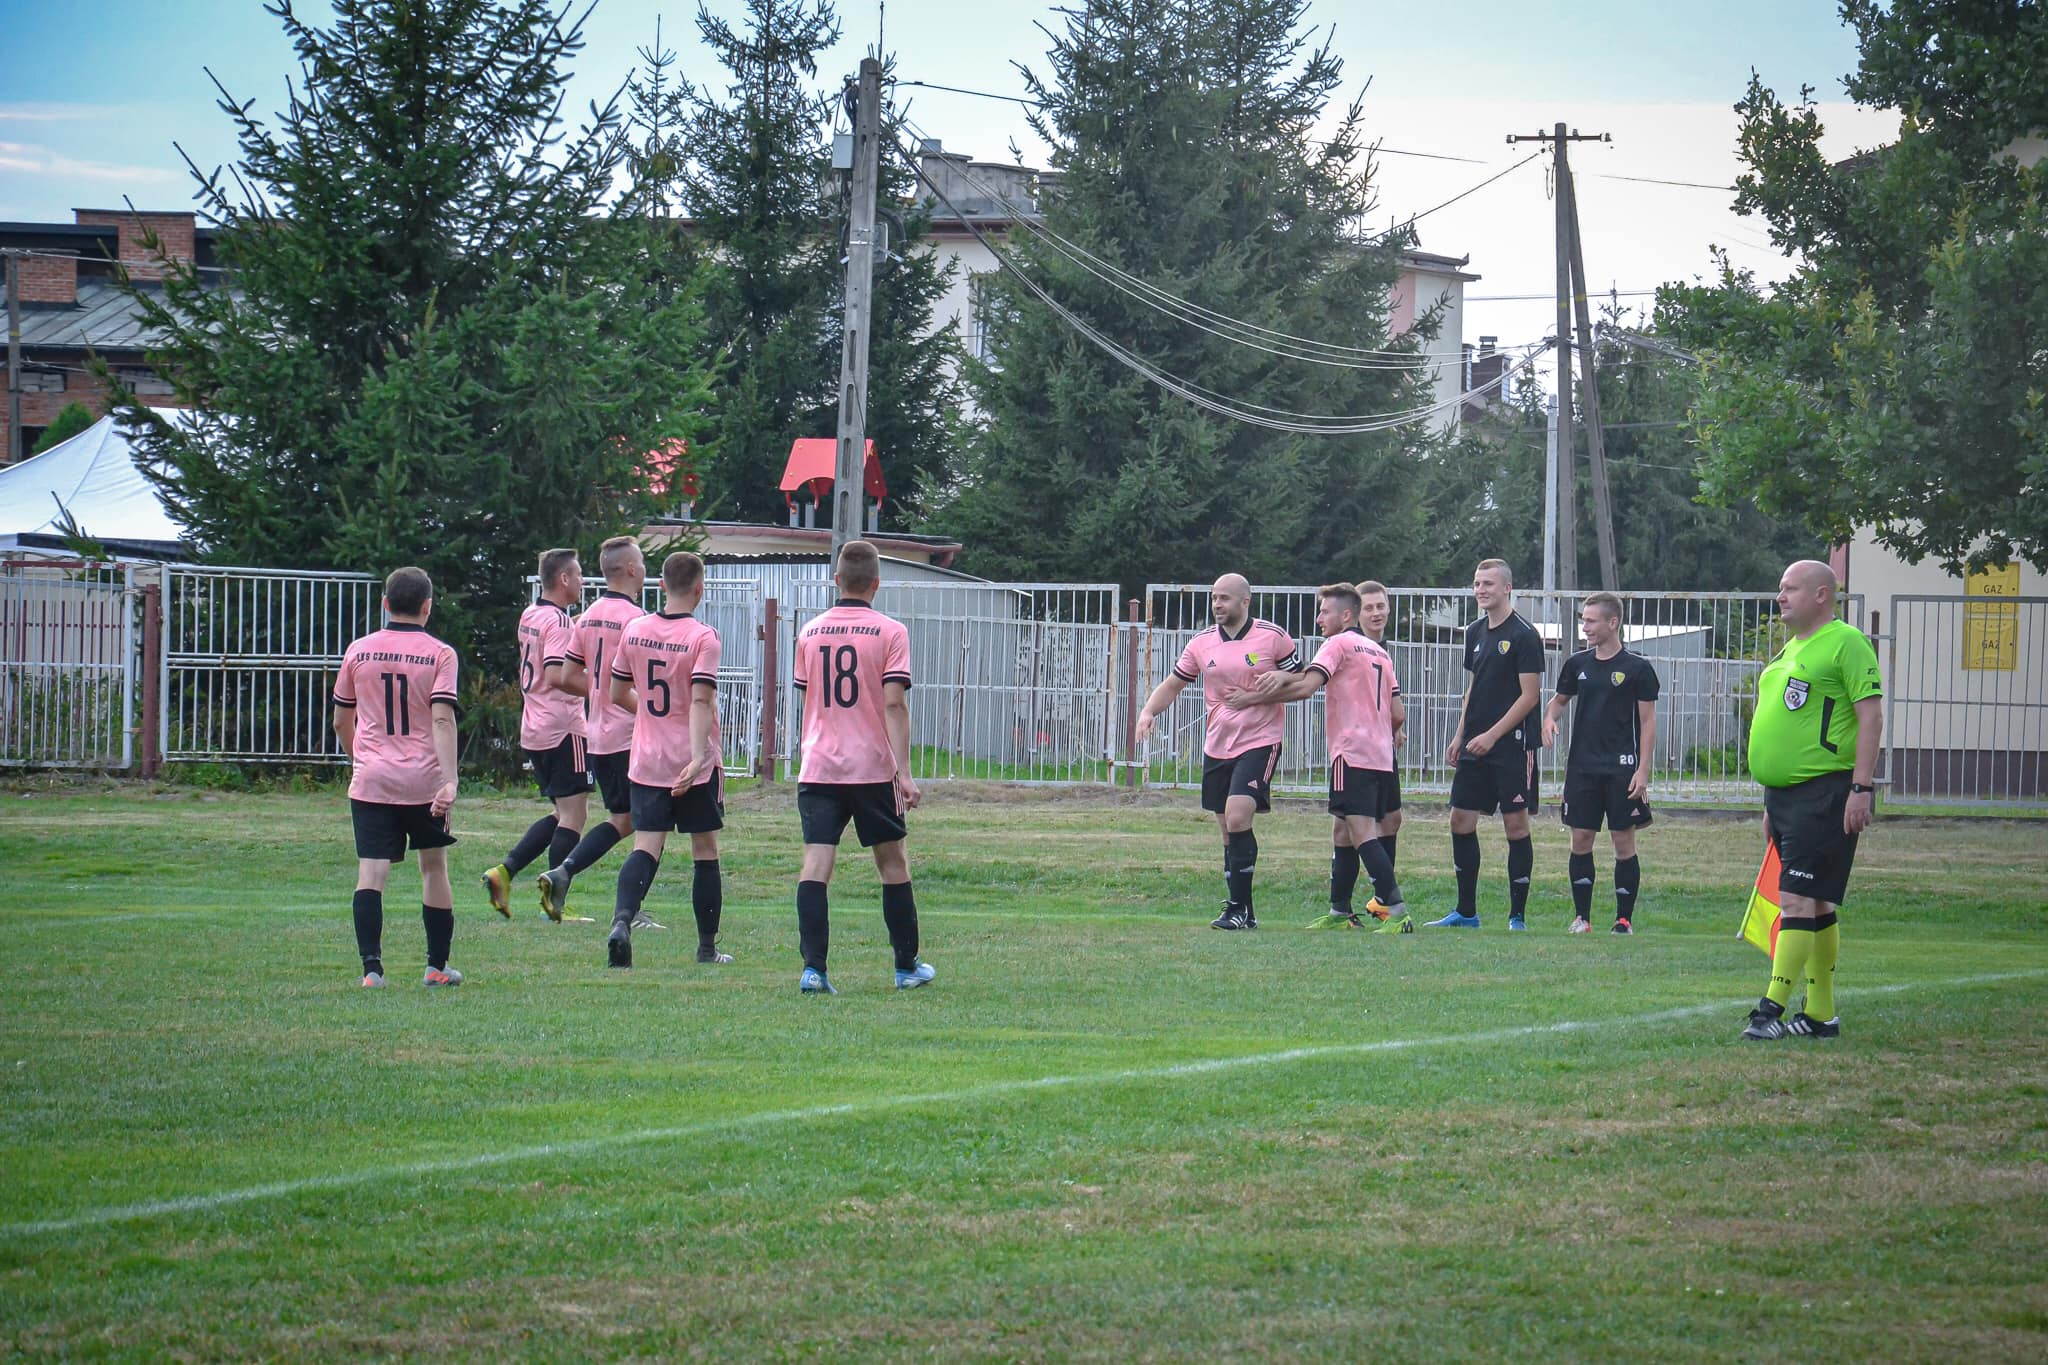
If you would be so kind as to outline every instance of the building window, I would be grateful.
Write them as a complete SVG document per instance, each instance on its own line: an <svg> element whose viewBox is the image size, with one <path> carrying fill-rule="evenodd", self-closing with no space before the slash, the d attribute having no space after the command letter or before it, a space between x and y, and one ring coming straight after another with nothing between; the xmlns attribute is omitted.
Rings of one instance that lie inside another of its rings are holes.
<svg viewBox="0 0 2048 1365"><path fill-rule="evenodd" d="M136 367L115 368L115 377L138 396L165 396L174 394L173 386L152 369Z"/></svg>
<svg viewBox="0 0 2048 1365"><path fill-rule="evenodd" d="M64 371L55 369L40 369L24 366L20 375L20 387L22 392L47 393L61 393L67 391L68 377Z"/></svg>
<svg viewBox="0 0 2048 1365"><path fill-rule="evenodd" d="M994 271L972 275L969 282L969 311L967 333L965 340L967 352L977 360L993 365L996 339L1014 321L1014 307L997 287L997 276Z"/></svg>

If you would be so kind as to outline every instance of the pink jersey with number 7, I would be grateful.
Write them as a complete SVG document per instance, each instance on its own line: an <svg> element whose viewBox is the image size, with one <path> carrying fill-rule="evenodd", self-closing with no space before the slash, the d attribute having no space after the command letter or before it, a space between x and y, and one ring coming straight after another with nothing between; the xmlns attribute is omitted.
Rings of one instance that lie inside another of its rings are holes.
<svg viewBox="0 0 2048 1365"><path fill-rule="evenodd" d="M814 619L798 633L792 679L803 695L801 782L853 785L891 782L898 771L885 720L885 683L912 684L907 627L863 602L849 597Z"/></svg>

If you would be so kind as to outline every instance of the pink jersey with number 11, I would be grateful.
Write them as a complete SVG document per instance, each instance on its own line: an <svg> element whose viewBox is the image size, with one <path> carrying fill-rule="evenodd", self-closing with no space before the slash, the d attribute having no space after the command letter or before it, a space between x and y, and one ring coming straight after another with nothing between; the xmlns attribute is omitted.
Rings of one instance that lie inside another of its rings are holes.
<svg viewBox="0 0 2048 1365"><path fill-rule="evenodd" d="M794 685L803 691L801 782L865 785L892 781L898 768L886 727L885 683L912 684L907 627L857 599L844 599L801 629L792 666Z"/></svg>
<svg viewBox="0 0 2048 1365"><path fill-rule="evenodd" d="M414 623L393 623L352 643L346 651L332 690L334 704L357 711L349 797L364 802L407 806L428 804L444 781L432 737L432 704L457 704L457 660L455 650Z"/></svg>

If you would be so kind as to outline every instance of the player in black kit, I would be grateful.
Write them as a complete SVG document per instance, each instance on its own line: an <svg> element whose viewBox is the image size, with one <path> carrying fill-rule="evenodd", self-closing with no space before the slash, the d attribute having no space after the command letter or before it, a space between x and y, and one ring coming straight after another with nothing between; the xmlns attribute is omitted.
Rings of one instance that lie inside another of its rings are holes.
<svg viewBox="0 0 2048 1365"><path fill-rule="evenodd" d="M1471 675L1457 727L1446 752L1446 763L1455 767L1451 793L1451 833L1458 892L1457 909L1430 924L1435 927L1477 928L1480 922L1475 901L1481 853L1476 829L1480 816L1500 812L1506 836L1510 900L1509 930L1526 929L1525 907L1534 866L1529 817L1536 805L1537 710L1543 672L1543 645L1535 628L1512 608L1512 573L1504 561L1489 558L1476 566L1472 594L1483 615L1466 628L1463 666Z"/></svg>
<svg viewBox="0 0 2048 1365"><path fill-rule="evenodd" d="M1656 733L1655 702L1659 694L1658 674L1646 659L1626 649L1621 642L1621 601L1611 593L1590 594L1581 609L1581 631L1590 647L1565 659L1544 716L1543 743L1555 744L1559 722L1572 698L1576 697L1561 813L1572 837L1569 870L1574 906L1573 934L1588 932L1594 880L1593 844L1604 819L1615 849L1616 934L1632 934L1641 880L1635 830L1652 823L1646 797Z"/></svg>

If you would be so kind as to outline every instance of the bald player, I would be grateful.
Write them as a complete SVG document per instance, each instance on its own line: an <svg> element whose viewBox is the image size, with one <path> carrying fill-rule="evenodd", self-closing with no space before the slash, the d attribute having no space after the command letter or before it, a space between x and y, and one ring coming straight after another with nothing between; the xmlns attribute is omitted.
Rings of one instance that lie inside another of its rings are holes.
<svg viewBox="0 0 2048 1365"><path fill-rule="evenodd" d="M1837 584L1830 565L1806 559L1789 565L1781 579L1777 602L1790 639L1759 678L1748 753L1752 773L1764 787L1766 837L1776 841L1780 859L1780 923L1767 992L1751 1012L1742 1038L1759 1041L1840 1036L1832 984L1839 946L1838 914L1845 897L1859 835L1871 822L1874 803L1873 779L1883 733L1882 691L1877 658L1866 636L1837 617ZM1792 992L1803 981L1806 993L1800 1012L1785 1018Z"/></svg>
<svg viewBox="0 0 2048 1365"><path fill-rule="evenodd" d="M1224 703L1234 694L1255 689L1259 678L1278 670L1295 674L1303 669L1293 638L1281 626L1250 616L1250 586L1242 575L1231 573L1218 578L1210 590L1214 624L1192 638L1168 676L1153 690L1138 719L1134 737L1141 743L1151 736L1159 715L1172 705L1187 684L1201 681L1206 708L1202 806L1216 816L1223 843L1227 899L1212 928L1235 931L1257 929L1251 889L1258 851L1252 819L1270 808L1271 781L1281 755L1284 706L1268 702L1233 710Z"/></svg>

